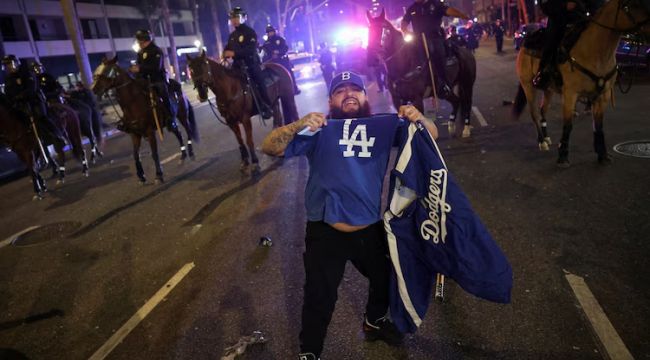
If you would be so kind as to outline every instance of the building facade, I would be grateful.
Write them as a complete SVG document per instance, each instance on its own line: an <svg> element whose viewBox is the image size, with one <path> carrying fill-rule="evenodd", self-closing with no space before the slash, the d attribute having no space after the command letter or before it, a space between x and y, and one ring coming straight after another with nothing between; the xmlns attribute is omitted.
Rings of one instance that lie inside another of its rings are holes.
<svg viewBox="0 0 650 360"><path fill-rule="evenodd" d="M13 54L23 61L40 61L51 74L58 77L62 83L70 83L79 80L79 68L75 59L75 51L71 39L64 22L64 11L60 2L51 0L2 0L0 6L0 55ZM162 48L169 50L169 41L164 31L159 9L142 6L133 6L138 2L122 0L83 0L74 3L91 69L96 68L104 57L116 54L122 66L128 66L129 62L136 59L136 52L134 46L134 34L139 29L151 29L154 35L156 43ZM184 53L198 52L197 46L201 41L191 7L193 2L186 0L168 0L177 52L182 79L184 75Z"/></svg>

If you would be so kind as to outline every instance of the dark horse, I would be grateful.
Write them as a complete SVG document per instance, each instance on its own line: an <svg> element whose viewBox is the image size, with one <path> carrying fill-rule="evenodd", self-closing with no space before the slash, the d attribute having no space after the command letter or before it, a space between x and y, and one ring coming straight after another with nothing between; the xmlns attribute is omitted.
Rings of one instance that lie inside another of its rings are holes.
<svg viewBox="0 0 650 360"><path fill-rule="evenodd" d="M409 43L405 41L402 33L386 20L384 10L378 17L372 17L368 11L367 16L369 23L369 37L368 46L369 52L376 51L386 64L387 70L387 85L392 97L395 108L410 102L423 113L423 99L433 95L428 65L421 62L418 55L421 39L415 39ZM459 47L453 50L456 60L451 64L447 62L446 74L452 88L457 86L458 90L445 99L452 105L452 110L448 124L450 136L455 134L455 121L459 108L464 122L463 137L470 137L470 117L472 104L473 88L476 77L476 61L472 53L465 48Z"/></svg>
<svg viewBox="0 0 650 360"><path fill-rule="evenodd" d="M17 110L11 106L5 96L0 93L0 141L10 147L26 165L31 177L35 194L34 198L38 199L42 198L43 194L47 190L45 182L39 172L38 160L41 158L41 150L33 129L29 124L30 121L25 113ZM78 160L82 162L84 175L88 175L88 168L81 142L81 138L78 121L76 117L61 116L55 118L55 125L59 127L61 131L67 135L67 140L72 146L73 153ZM55 148L58 155L60 175L63 175L65 170L64 163L65 160L63 144L56 143ZM44 148L48 144L44 140L43 144ZM47 148L43 149L47 153Z"/></svg>
<svg viewBox="0 0 650 360"><path fill-rule="evenodd" d="M133 146L133 154L138 178L141 183L145 183L146 179L140 159L139 151L142 137L146 137L149 143L156 169L156 182L163 182L163 173L158 152L156 136L157 128L153 112L150 105L148 84L145 80L135 79L131 73L119 67L116 56L112 59L104 59L94 73L94 79L91 90L99 97L109 90L114 89L117 95L117 100L123 112L122 124L124 131L130 134ZM194 158L192 140L198 140L198 134L193 109L187 98L181 93L179 84L175 83L170 90L178 100L178 119L186 130L188 137L187 150L180 132L177 127L170 130L178 140L181 152L181 163L188 157ZM158 104L159 114L163 113L161 101Z"/></svg>
<svg viewBox="0 0 650 360"><path fill-rule="evenodd" d="M259 171L258 159L255 153L255 147L252 134L252 126L250 118L257 113L249 88L244 86L242 82L242 75L239 70L227 68L221 64L208 58L203 51L200 56L193 58L187 56L191 75L201 101L208 101L208 88L215 94L218 110L224 117L226 123L236 136L239 146L241 157L241 168L242 172L249 166L249 158L254 167L253 172ZM275 80L266 88L272 104L274 123L274 127L281 126L284 118L284 125L296 121L298 117L294 96L294 87L290 74L281 65L273 63L266 63L264 73ZM243 125L246 135L246 141L247 149L243 141L239 125ZM282 113L280 109L278 100L282 103Z"/></svg>

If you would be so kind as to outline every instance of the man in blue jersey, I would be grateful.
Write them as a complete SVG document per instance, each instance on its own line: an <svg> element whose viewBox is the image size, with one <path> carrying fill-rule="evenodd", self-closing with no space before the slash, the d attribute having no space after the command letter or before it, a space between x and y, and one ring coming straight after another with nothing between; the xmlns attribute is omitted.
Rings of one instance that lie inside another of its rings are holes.
<svg viewBox="0 0 650 360"><path fill-rule="evenodd" d="M383 180L386 171L390 149L399 123L395 115L372 116L363 81L359 75L344 71L333 78L329 91L329 116L322 113L310 113L296 122L273 130L264 140L262 149L267 155L288 157L306 154L310 165L310 173L305 195L308 221L306 228L304 263L306 276L300 337L300 360L314 360L319 358L337 298L337 291L348 260L369 280L369 292L363 328L367 340L381 340L391 345L399 345L404 338L388 317L388 295L390 266L380 207ZM398 115L412 122L421 121L433 137L437 137L437 128L413 106L401 106ZM312 132L321 131L311 136L298 135L306 128ZM341 171L330 171L338 166L345 169ZM369 152L364 146L373 147ZM350 125L357 120L359 125ZM385 151L378 151L380 145Z"/></svg>

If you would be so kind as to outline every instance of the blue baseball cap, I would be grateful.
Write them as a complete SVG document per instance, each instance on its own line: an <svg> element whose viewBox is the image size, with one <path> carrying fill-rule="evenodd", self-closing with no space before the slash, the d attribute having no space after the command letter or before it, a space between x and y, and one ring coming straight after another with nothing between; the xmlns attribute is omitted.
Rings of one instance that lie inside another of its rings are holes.
<svg viewBox="0 0 650 360"><path fill-rule="evenodd" d="M365 93L365 85L361 76L353 72L349 71L345 71L336 75L331 81L329 89L329 95L331 96L334 91L339 87L346 84L353 84L361 88Z"/></svg>

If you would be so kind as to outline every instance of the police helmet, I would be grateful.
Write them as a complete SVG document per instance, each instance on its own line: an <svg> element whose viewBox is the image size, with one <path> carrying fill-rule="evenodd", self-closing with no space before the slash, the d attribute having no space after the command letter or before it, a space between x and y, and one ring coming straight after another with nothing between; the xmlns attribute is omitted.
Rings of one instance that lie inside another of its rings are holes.
<svg viewBox="0 0 650 360"><path fill-rule="evenodd" d="M44 67L40 62L36 61L35 61L31 63L31 67L35 74L43 74L45 71Z"/></svg>
<svg viewBox="0 0 650 360"><path fill-rule="evenodd" d="M266 32L267 34L271 32L276 32L276 30L273 26L269 24L266 28Z"/></svg>
<svg viewBox="0 0 650 360"><path fill-rule="evenodd" d="M137 31L135 35L136 40L141 41L152 41L152 35L150 31L146 29L141 29Z"/></svg>
<svg viewBox="0 0 650 360"><path fill-rule="evenodd" d="M244 23L246 19L247 15L246 11L241 8L241 7L238 6L234 8L229 12L229 18L231 19L235 18L239 18L241 23Z"/></svg>
<svg viewBox="0 0 650 360"><path fill-rule="evenodd" d="M13 71L12 72L17 70L21 64L19 59L14 55L10 54L11 55L7 55L2 58L2 66L3 70Z"/></svg>

